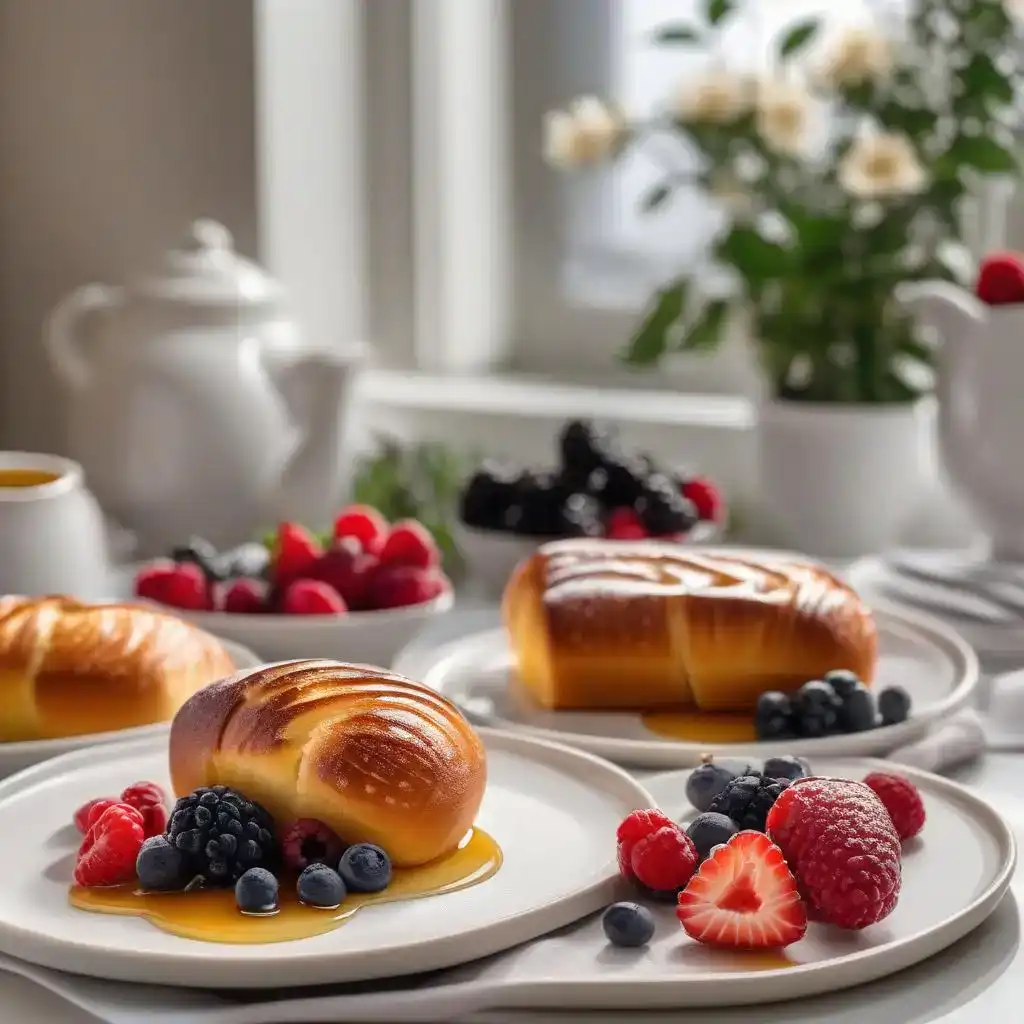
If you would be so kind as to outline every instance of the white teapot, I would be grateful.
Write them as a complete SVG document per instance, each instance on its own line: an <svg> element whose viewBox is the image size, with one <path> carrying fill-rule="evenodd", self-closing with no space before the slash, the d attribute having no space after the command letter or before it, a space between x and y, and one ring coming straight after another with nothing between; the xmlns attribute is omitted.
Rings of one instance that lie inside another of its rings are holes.
<svg viewBox="0 0 1024 1024"><path fill-rule="evenodd" d="M1024 305L988 306L969 291L942 280L900 285L896 298L919 317L920 321L938 335L937 382L940 454L951 481L992 541L992 557L999 561L1024 562L1024 313Z"/></svg>
<svg viewBox="0 0 1024 1024"><path fill-rule="evenodd" d="M44 341L54 371L68 392L71 455L84 466L93 490L108 516L135 534L140 555L161 553L193 533L223 547L250 539L254 531L285 517L318 526L326 523L343 497L342 448L349 387L361 350L323 351L307 348L285 309L283 290L258 267L235 253L228 230L212 221L196 221L180 247L167 254L162 271L120 287L90 284L65 297L48 318ZM102 322L85 325L84 317L98 313Z"/></svg>

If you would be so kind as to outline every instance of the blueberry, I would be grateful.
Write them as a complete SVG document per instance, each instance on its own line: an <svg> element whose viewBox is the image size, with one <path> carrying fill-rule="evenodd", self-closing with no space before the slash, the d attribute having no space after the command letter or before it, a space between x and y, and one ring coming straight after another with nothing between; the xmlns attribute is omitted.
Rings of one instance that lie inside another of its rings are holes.
<svg viewBox="0 0 1024 1024"><path fill-rule="evenodd" d="M686 831L696 847L701 859L706 858L714 847L728 842L730 838L739 831L737 824L731 819L723 814L715 812L709 812L698 815L688 826Z"/></svg>
<svg viewBox="0 0 1024 1024"><path fill-rule="evenodd" d="M826 736L836 733L840 726L839 717L842 703L830 685L819 679L804 684L797 692L792 701L794 720L798 733L802 736L811 738Z"/></svg>
<svg viewBox="0 0 1024 1024"><path fill-rule="evenodd" d="M854 733L870 730L876 727L877 714L874 696L862 683L858 683L856 687L843 696L840 717L841 724L844 732Z"/></svg>
<svg viewBox="0 0 1024 1024"><path fill-rule="evenodd" d="M787 695L779 691L767 691L759 696L755 711L755 728L759 739L764 740L787 739L796 735L792 703Z"/></svg>
<svg viewBox="0 0 1024 1024"><path fill-rule="evenodd" d="M616 946L634 948L646 945L655 933L655 921L649 909L635 903L621 902L608 907L602 916L602 926L609 941Z"/></svg>
<svg viewBox="0 0 1024 1024"><path fill-rule="evenodd" d="M276 909L278 901L278 880L268 869L256 867L246 870L239 878L235 886L236 901L239 909L246 913L267 913Z"/></svg>
<svg viewBox="0 0 1024 1024"><path fill-rule="evenodd" d="M751 766L746 761L730 760L713 760L703 764L694 769L687 781L685 789L686 796L691 805L699 812L707 811L714 799L733 778L747 773Z"/></svg>
<svg viewBox="0 0 1024 1024"><path fill-rule="evenodd" d="M911 700L904 688L893 686L882 689L878 696L878 708L883 726L901 723L908 718L911 707Z"/></svg>
<svg viewBox="0 0 1024 1024"><path fill-rule="evenodd" d="M330 866L318 862L310 864L300 872L297 883L297 895L302 902L310 906L320 908L333 908L340 905L347 894L346 887L340 875Z"/></svg>
<svg viewBox="0 0 1024 1024"><path fill-rule="evenodd" d="M188 881L183 877L184 855L165 835L157 835L145 840L137 856L136 871L141 886L144 890L155 891L170 891L181 889Z"/></svg>
<svg viewBox="0 0 1024 1024"><path fill-rule="evenodd" d="M349 847L341 857L338 868L338 872L349 890L355 892L378 892L384 890L391 880L392 868L390 860L384 850L374 844L362 843Z"/></svg>
<svg viewBox="0 0 1024 1024"><path fill-rule="evenodd" d="M810 766L806 760L792 755L769 758L764 762L763 773L766 777L785 779L792 781L802 778L808 777L812 774Z"/></svg>
<svg viewBox="0 0 1024 1024"><path fill-rule="evenodd" d="M829 672L823 677L823 681L827 683L840 698L844 698L856 688L862 682L856 674L848 670L834 670Z"/></svg>

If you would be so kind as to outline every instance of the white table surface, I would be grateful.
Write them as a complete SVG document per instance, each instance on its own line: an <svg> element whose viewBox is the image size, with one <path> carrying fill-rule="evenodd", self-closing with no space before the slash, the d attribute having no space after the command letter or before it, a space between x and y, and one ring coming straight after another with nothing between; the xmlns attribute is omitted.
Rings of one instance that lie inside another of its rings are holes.
<svg viewBox="0 0 1024 1024"><path fill-rule="evenodd" d="M915 968L873 984L824 997L760 1008L755 1017L748 1008L630 1014L629 1020L646 1024L671 1021L675 1024L789 1024L927 1024L990 1024L1017 1019L1024 1004L1024 952L1021 948L1021 911L1024 906L1024 872L1018 872L1007 898L987 922L957 945ZM949 775L977 790L1006 816L1024 849L1024 755L992 754ZM15 1024L95 1024L96 1019L22 979L0 972L0 1021ZM622 1012L562 1013L505 1011L480 1014L467 1019L479 1024L623 1024ZM421 642L436 642L474 630L474 612L450 615L442 628L432 630Z"/></svg>

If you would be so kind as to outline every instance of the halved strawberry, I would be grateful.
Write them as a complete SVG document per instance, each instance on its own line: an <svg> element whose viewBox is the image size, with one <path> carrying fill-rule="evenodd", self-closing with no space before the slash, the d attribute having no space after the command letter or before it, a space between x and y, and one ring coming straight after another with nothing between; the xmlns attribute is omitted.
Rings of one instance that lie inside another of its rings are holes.
<svg viewBox="0 0 1024 1024"><path fill-rule="evenodd" d="M794 879L779 850L763 833L744 831L733 836L727 844L715 848L678 897L677 914L683 928L690 937L703 944L732 949L770 949L788 946L805 936L807 916Z"/></svg>

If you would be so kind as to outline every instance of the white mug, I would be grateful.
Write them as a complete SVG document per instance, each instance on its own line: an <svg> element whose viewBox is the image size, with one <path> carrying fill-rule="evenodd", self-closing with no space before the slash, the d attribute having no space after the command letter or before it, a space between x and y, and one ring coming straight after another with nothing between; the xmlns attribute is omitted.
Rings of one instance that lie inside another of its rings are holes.
<svg viewBox="0 0 1024 1024"><path fill-rule="evenodd" d="M110 562L106 527L100 507L86 486L82 468L74 461L47 454L0 451L0 595L65 595L98 601L109 593Z"/></svg>

